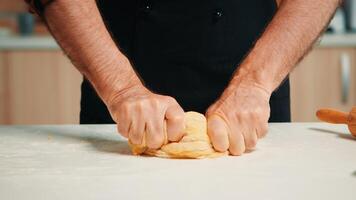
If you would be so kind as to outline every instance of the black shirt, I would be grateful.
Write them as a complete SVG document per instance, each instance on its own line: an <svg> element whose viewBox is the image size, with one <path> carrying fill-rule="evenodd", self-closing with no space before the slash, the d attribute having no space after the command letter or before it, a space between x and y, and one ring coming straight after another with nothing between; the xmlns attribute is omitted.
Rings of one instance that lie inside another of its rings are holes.
<svg viewBox="0 0 356 200"><path fill-rule="evenodd" d="M277 9L275 0L142 0L100 0L98 4L105 22L114 39L122 51L130 60L147 87L154 92L174 97L185 111L193 110L203 113L221 94L229 82L233 73L271 20ZM81 123L109 123L113 122L104 104L98 97L88 82L84 79L82 87L81 116ZM270 100L271 110L270 122L283 121L290 121L290 110L289 83L288 78L272 95Z"/></svg>

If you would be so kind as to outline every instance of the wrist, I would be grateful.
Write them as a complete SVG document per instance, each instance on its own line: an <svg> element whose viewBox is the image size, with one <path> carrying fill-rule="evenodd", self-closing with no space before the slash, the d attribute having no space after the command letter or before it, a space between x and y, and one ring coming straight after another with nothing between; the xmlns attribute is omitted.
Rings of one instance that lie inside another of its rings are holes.
<svg viewBox="0 0 356 200"><path fill-rule="evenodd" d="M263 84L261 84L258 82L257 82L254 80L246 78L242 78L237 84L235 83L228 85L233 89L240 88L244 88L248 90L249 91L255 91L257 90L261 92L261 94L265 94L263 95L267 98L265 99L269 99L272 94L273 90L271 90Z"/></svg>
<svg viewBox="0 0 356 200"><path fill-rule="evenodd" d="M247 58L240 66L236 72L233 76L233 77L230 84L239 84L240 82L249 83L257 86L262 88L267 91L265 92L271 93L277 88L279 84L276 80L276 76L278 76L278 73L274 64L272 63L269 64L256 62L256 60L252 61L251 61Z"/></svg>
<svg viewBox="0 0 356 200"><path fill-rule="evenodd" d="M251 75L248 73L243 74L245 75L239 74L234 76L229 85L228 88L230 88L234 89L238 87L250 88L252 90L256 88L262 91L266 96L268 98L270 97L274 89L273 88L272 84L271 84L267 81L265 79L261 79L255 76L256 75Z"/></svg>
<svg viewBox="0 0 356 200"><path fill-rule="evenodd" d="M99 67L95 68L86 74L85 75L92 84L98 94L101 98L106 104L111 101L114 97L112 96L117 96L122 93L131 88L138 86L143 86L143 85L139 78L136 74L131 65L127 57L119 59L114 63L107 65L103 65Z"/></svg>
<svg viewBox="0 0 356 200"><path fill-rule="evenodd" d="M261 70L262 71L256 72L252 72L246 75L247 76L243 78L242 83L248 83L252 85L260 88L264 90L269 94L273 94L272 93L275 89L277 87L273 78L270 73L266 73Z"/></svg>

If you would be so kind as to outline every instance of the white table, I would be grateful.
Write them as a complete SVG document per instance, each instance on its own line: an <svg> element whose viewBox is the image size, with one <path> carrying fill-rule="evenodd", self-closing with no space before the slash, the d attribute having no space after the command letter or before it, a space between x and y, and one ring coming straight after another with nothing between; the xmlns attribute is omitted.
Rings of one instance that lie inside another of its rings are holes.
<svg viewBox="0 0 356 200"><path fill-rule="evenodd" d="M92 125L84 126L76 125L54 126L0 126L0 200L17 199L101 199L210 199L238 199L242 200L253 199L325 199L356 200L356 141L348 132L346 127L340 125L336 126L317 123L287 124L271 124L268 136L259 142L258 147L255 151L239 157L225 157L216 159L194 160L173 160L157 158L131 156L126 141L116 134L114 125Z"/></svg>

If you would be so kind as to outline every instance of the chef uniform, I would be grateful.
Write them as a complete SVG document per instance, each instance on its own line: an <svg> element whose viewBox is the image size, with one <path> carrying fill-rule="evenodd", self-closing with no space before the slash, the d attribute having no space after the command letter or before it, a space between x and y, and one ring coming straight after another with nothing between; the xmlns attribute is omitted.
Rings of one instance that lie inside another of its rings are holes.
<svg viewBox="0 0 356 200"><path fill-rule="evenodd" d="M132 63L134 68L144 82L145 86L155 93L171 96L175 98L185 111L193 110L204 113L209 106L216 101L231 80L232 75L275 14L277 7L275 0L100 0L98 5L108 29L121 50L129 59ZM88 81L84 79L82 89L80 123L114 123L106 107ZM290 105L289 82L287 78L283 83L272 95L270 101L271 111L270 122L290 122Z"/></svg>

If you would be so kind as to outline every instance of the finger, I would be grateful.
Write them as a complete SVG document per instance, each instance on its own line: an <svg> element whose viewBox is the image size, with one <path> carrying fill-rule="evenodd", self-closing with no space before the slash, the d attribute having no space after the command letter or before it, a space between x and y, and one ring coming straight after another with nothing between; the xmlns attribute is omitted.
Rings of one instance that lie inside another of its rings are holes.
<svg viewBox="0 0 356 200"><path fill-rule="evenodd" d="M229 134L227 126L224 120L220 117L216 115L211 115L213 116L208 117L207 130L208 128L208 134L212 142L214 149L221 152L225 152L228 149L229 145L229 140L228 136Z"/></svg>
<svg viewBox="0 0 356 200"><path fill-rule="evenodd" d="M138 145L143 144L144 140L143 135L144 137L145 125L145 121L143 117L138 113L133 117L129 131L129 138L131 143L134 144Z"/></svg>
<svg viewBox="0 0 356 200"><path fill-rule="evenodd" d="M118 133L127 138L129 137L129 130L132 122L129 116L127 115L120 114L118 118L116 124L117 122L117 127Z"/></svg>
<svg viewBox="0 0 356 200"><path fill-rule="evenodd" d="M128 130L129 130L128 126L129 127L128 125L126 129L126 127L123 127L122 123L118 124L117 125L117 132L122 136L126 138L130 137L127 135L129 135Z"/></svg>
<svg viewBox="0 0 356 200"><path fill-rule="evenodd" d="M257 136L256 129L254 128L246 128L242 130L242 133L244 137L244 141L246 149L250 150L255 148L255 147L257 143L258 138Z"/></svg>
<svg viewBox="0 0 356 200"><path fill-rule="evenodd" d="M185 114L183 110L180 106L172 106L168 108L165 115L167 127L167 137L169 141L178 141L182 138L184 134L185 122Z"/></svg>
<svg viewBox="0 0 356 200"><path fill-rule="evenodd" d="M146 129L146 142L147 146L151 149L157 149L161 147L164 143L165 138L164 127L164 121L163 117L160 119L152 119L147 122Z"/></svg>
<svg viewBox="0 0 356 200"><path fill-rule="evenodd" d="M257 131L257 134L258 138L262 138L265 137L268 131L268 123L261 123L259 127L258 127L256 131Z"/></svg>
<svg viewBox="0 0 356 200"><path fill-rule="evenodd" d="M243 127L238 125L238 124L234 124L236 125L230 126L231 133L230 131L229 138L229 144L230 142L229 150L230 154L237 156L242 155L245 151L245 144L243 135L241 129Z"/></svg>

